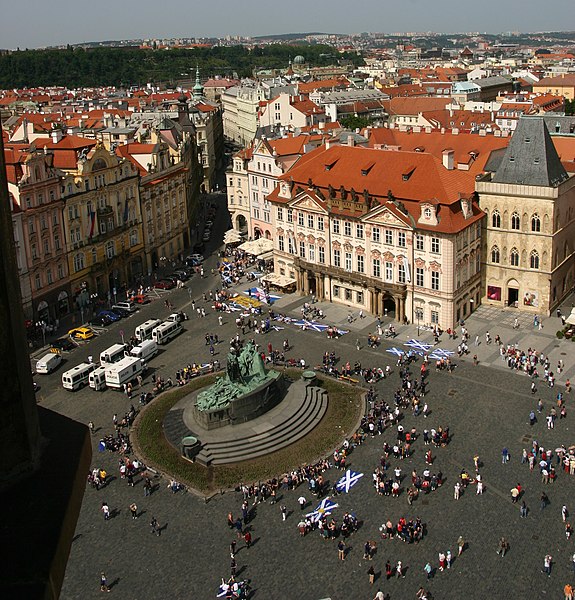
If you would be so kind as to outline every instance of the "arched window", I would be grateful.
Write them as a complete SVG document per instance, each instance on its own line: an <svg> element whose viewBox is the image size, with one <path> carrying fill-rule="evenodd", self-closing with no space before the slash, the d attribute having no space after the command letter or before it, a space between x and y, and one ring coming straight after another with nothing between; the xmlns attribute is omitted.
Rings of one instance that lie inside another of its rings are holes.
<svg viewBox="0 0 575 600"><path fill-rule="evenodd" d="M519 253L516 248L511 249L510 258L510 262L511 266L519 266Z"/></svg>
<svg viewBox="0 0 575 600"><path fill-rule="evenodd" d="M516 212L512 214L511 221L511 229L518 230L520 229L520 219L519 215Z"/></svg>
<svg viewBox="0 0 575 600"><path fill-rule="evenodd" d="M530 268L533 269L539 269L539 255L537 251L533 250L530 255Z"/></svg>
<svg viewBox="0 0 575 600"><path fill-rule="evenodd" d="M541 221L538 215L534 214L531 218L531 231L534 232L540 232L541 230Z"/></svg>
<svg viewBox="0 0 575 600"><path fill-rule="evenodd" d="M500 228L501 226L501 218L500 213L496 210L495 210L492 215L492 227L495 228Z"/></svg>
<svg viewBox="0 0 575 600"><path fill-rule="evenodd" d="M498 246L493 246L491 250L491 262L494 263L499 264L500 262L500 252Z"/></svg>
<svg viewBox="0 0 575 600"><path fill-rule="evenodd" d="M82 271L85 267L85 257L83 253L77 253L74 257L74 268L75 272Z"/></svg>

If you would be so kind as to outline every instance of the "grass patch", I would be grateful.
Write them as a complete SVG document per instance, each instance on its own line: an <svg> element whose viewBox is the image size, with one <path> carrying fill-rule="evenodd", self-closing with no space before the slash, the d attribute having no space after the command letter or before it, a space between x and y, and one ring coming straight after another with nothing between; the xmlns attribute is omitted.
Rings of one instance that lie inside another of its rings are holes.
<svg viewBox="0 0 575 600"><path fill-rule="evenodd" d="M304 438L287 447L263 457L231 465L207 468L184 459L174 447L168 442L163 433L162 424L166 414L179 400L193 391L212 384L216 375L209 375L194 380L185 386L164 394L147 406L139 415L134 425L132 436L135 449L146 464L163 472L204 494L208 494L217 490L235 487L239 483L265 480L283 473L302 464L314 462L328 454L353 432L364 408L361 398L362 389L341 383L333 379L318 376L319 385L328 391L329 401L326 413L316 428ZM284 375L293 380L301 378L301 369L286 369Z"/></svg>

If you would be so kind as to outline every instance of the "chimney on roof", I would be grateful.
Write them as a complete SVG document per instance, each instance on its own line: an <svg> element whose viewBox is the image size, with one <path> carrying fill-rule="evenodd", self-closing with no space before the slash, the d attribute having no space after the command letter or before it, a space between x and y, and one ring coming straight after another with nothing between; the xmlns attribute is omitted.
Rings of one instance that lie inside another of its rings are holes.
<svg viewBox="0 0 575 600"><path fill-rule="evenodd" d="M351 134L348 137L347 141L347 145L351 147L355 146L355 140Z"/></svg>
<svg viewBox="0 0 575 600"><path fill-rule="evenodd" d="M454 168L454 151L450 149L442 151L442 160L444 168L448 170L453 170Z"/></svg>
<svg viewBox="0 0 575 600"><path fill-rule="evenodd" d="M55 144L59 143L62 140L63 136L63 132L62 130L58 128L59 129L53 129L51 133L52 142Z"/></svg>

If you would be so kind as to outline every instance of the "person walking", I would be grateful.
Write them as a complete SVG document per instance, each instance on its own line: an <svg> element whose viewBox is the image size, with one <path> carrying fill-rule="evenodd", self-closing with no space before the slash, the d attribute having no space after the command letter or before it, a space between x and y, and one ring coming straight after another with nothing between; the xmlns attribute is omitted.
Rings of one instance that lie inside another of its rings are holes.
<svg viewBox="0 0 575 600"><path fill-rule="evenodd" d="M106 501L102 502L101 510L103 514L105 522L106 520L107 522L110 518L110 511L109 506Z"/></svg>
<svg viewBox="0 0 575 600"><path fill-rule="evenodd" d="M109 592L111 591L108 585L107 578L105 572L101 572L100 579L100 591L105 592Z"/></svg>
<svg viewBox="0 0 575 600"><path fill-rule="evenodd" d="M428 580L432 578L433 569L430 563L428 561L424 567L424 571L426 572L426 576Z"/></svg>
<svg viewBox="0 0 575 600"><path fill-rule="evenodd" d="M338 550L338 559L344 561L345 559L345 544L342 539L341 541L340 539L337 546Z"/></svg>
<svg viewBox="0 0 575 600"><path fill-rule="evenodd" d="M573 600L573 587L568 583L564 586L564 590L565 600Z"/></svg>
<svg viewBox="0 0 575 600"><path fill-rule="evenodd" d="M91 435L94 435L95 429L95 427L93 421L90 420L88 423L88 425Z"/></svg>
<svg viewBox="0 0 575 600"><path fill-rule="evenodd" d="M302 512L304 509L306 504L306 500L304 496L303 495L298 498L298 503Z"/></svg>
<svg viewBox="0 0 575 600"><path fill-rule="evenodd" d="M370 565L370 566L367 572L369 579L370 586L371 585L373 585L375 580L375 571L373 565Z"/></svg>
<svg viewBox="0 0 575 600"><path fill-rule="evenodd" d="M399 578L405 578L405 575L403 566L401 561L400 560L397 562L396 569L396 577Z"/></svg>
<svg viewBox="0 0 575 600"><path fill-rule="evenodd" d="M133 521L134 520L138 518L138 510L137 506L135 502L132 502L129 507L132 517Z"/></svg>
<svg viewBox="0 0 575 600"><path fill-rule="evenodd" d="M551 576L552 562L552 556L548 554L544 557L544 564L542 572L546 574L549 578Z"/></svg>
<svg viewBox="0 0 575 600"><path fill-rule="evenodd" d="M222 326L223 324L223 318L220 314L220 316L218 316L218 320L219 326Z"/></svg>
<svg viewBox="0 0 575 600"><path fill-rule="evenodd" d="M282 505L281 504L280 509L282 516L282 521L285 521L287 517L287 507L284 505Z"/></svg>
<svg viewBox="0 0 575 600"><path fill-rule="evenodd" d="M159 537L160 537L161 533L161 532L157 519L153 515L150 523L151 531L151 532Z"/></svg>
<svg viewBox="0 0 575 600"><path fill-rule="evenodd" d="M526 518L528 513L528 509L525 502L523 500L520 508L520 512L521 518Z"/></svg>
<svg viewBox="0 0 575 600"><path fill-rule="evenodd" d="M509 548L509 544L505 537L501 537L498 546L497 554L501 556L502 557L504 557Z"/></svg>
<svg viewBox="0 0 575 600"><path fill-rule="evenodd" d="M452 554L450 550L448 550L446 554L446 565L447 569L449 569L451 568L452 560Z"/></svg>
<svg viewBox="0 0 575 600"><path fill-rule="evenodd" d="M465 541L463 537L464 536L459 536L457 543L458 545L458 556L462 556L461 555L463 552L465 545Z"/></svg>

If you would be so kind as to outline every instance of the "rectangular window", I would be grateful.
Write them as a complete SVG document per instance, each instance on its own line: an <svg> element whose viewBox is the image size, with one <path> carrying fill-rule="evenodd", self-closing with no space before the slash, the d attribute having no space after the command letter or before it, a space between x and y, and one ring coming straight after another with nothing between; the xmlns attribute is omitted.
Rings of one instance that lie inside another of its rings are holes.
<svg viewBox="0 0 575 600"><path fill-rule="evenodd" d="M353 271L352 270L352 254L346 251L345 256L345 270L349 272Z"/></svg>
<svg viewBox="0 0 575 600"><path fill-rule="evenodd" d="M289 208L287 211L287 222L289 223L293 223L293 209Z"/></svg>
<svg viewBox="0 0 575 600"><path fill-rule="evenodd" d="M398 282L403 285L406 281L406 277L405 266L402 260L398 265Z"/></svg>
<svg viewBox="0 0 575 600"><path fill-rule="evenodd" d="M309 255L309 260L313 262L315 262L315 246L313 245L309 245L308 249Z"/></svg>
<svg viewBox="0 0 575 600"><path fill-rule="evenodd" d="M334 266L337 267L341 267L341 254L340 250L334 249L333 259L334 261Z"/></svg>
<svg viewBox="0 0 575 600"><path fill-rule="evenodd" d="M390 261L386 261L385 264L385 280L390 282L393 281L393 263Z"/></svg>
<svg viewBox="0 0 575 600"><path fill-rule="evenodd" d="M278 238L278 246L279 250L283 252L284 250L284 237L283 235L279 235Z"/></svg>
<svg viewBox="0 0 575 600"><path fill-rule="evenodd" d="M57 274L59 279L63 279L64 277L64 270L62 264L59 264L57 267Z"/></svg>
<svg viewBox="0 0 575 600"><path fill-rule="evenodd" d="M58 251L59 251L61 247L60 244L60 239L58 235L54 236L54 242L55 250Z"/></svg>
<svg viewBox="0 0 575 600"><path fill-rule="evenodd" d="M260 216L259 208L254 208L254 218L259 220Z"/></svg>
<svg viewBox="0 0 575 600"><path fill-rule="evenodd" d="M340 222L338 219L334 219L333 222L333 233L338 234L340 233Z"/></svg>
<svg viewBox="0 0 575 600"><path fill-rule="evenodd" d="M290 254L295 254L294 241L292 237L288 237L288 250Z"/></svg>
<svg viewBox="0 0 575 600"><path fill-rule="evenodd" d="M393 245L393 232L394 231L387 229L385 231L385 244L389 245Z"/></svg>
<svg viewBox="0 0 575 600"><path fill-rule="evenodd" d="M405 232L398 232L398 246L401 247L406 247L406 236Z"/></svg>
<svg viewBox="0 0 575 600"><path fill-rule="evenodd" d="M364 273L365 267L365 260L363 255L358 255L357 258L357 271L360 273Z"/></svg>
<svg viewBox="0 0 575 600"><path fill-rule="evenodd" d="M298 214L298 225L303 227L304 225L304 216L303 212L299 211Z"/></svg>
<svg viewBox="0 0 575 600"><path fill-rule="evenodd" d="M417 233L415 237L416 241L416 250L421 251L425 250L424 249L424 239L423 235Z"/></svg>
<svg viewBox="0 0 575 600"><path fill-rule="evenodd" d="M380 228L378 227L373 227L372 232L372 241L378 243L380 242Z"/></svg>
<svg viewBox="0 0 575 600"><path fill-rule="evenodd" d="M283 209L282 207L278 207L277 210L277 220L282 221L283 221Z"/></svg>
<svg viewBox="0 0 575 600"><path fill-rule="evenodd" d="M344 221L344 235L349 236L351 236L351 223L348 221Z"/></svg>
<svg viewBox="0 0 575 600"><path fill-rule="evenodd" d="M333 288L333 296L335 297L339 297L340 293L340 286L334 285Z"/></svg>
<svg viewBox="0 0 575 600"><path fill-rule="evenodd" d="M380 259L373 259L372 264L372 270L373 276L378 278L381 277L381 263Z"/></svg>
<svg viewBox="0 0 575 600"><path fill-rule="evenodd" d="M305 242L304 241L300 241L299 244L299 253L300 257L305 258L306 256Z"/></svg>
<svg viewBox="0 0 575 600"><path fill-rule="evenodd" d="M35 279L35 284L36 290L40 290L42 286L41 285L41 279L39 274L36 274Z"/></svg>
<svg viewBox="0 0 575 600"><path fill-rule="evenodd" d="M308 228L313 229L314 227L314 219L313 215L308 215L307 222L307 224Z"/></svg>
<svg viewBox="0 0 575 600"><path fill-rule="evenodd" d="M434 324L438 324L439 322L439 312L435 310L432 310L431 313L431 323Z"/></svg>
<svg viewBox="0 0 575 600"><path fill-rule="evenodd" d="M417 267L416 270L416 285L420 287L424 287L424 269L422 268Z"/></svg>
<svg viewBox="0 0 575 600"><path fill-rule="evenodd" d="M364 228L363 224L357 224L356 227L356 237L360 239L362 239L364 236Z"/></svg>
<svg viewBox="0 0 575 600"><path fill-rule="evenodd" d="M345 300L351 302L352 300L352 290L348 289L349 288L344 288L345 294Z"/></svg>
<svg viewBox="0 0 575 600"><path fill-rule="evenodd" d="M356 302L363 305L364 303L364 295L362 291L358 291L357 293L356 291Z"/></svg>
<svg viewBox="0 0 575 600"><path fill-rule="evenodd" d="M431 237L431 252L436 254L440 252L440 242L439 238L435 237Z"/></svg>
<svg viewBox="0 0 575 600"><path fill-rule="evenodd" d="M324 247L320 246L318 249L319 263L321 264L325 264L325 251Z"/></svg>
<svg viewBox="0 0 575 600"><path fill-rule="evenodd" d="M432 271L431 274L431 288L434 290L439 290L440 288L440 273L437 271Z"/></svg>
<svg viewBox="0 0 575 600"><path fill-rule="evenodd" d="M46 271L47 283L49 285L53 283L53 279L52 272L50 269Z"/></svg>
<svg viewBox="0 0 575 600"><path fill-rule="evenodd" d="M322 216L318 216L317 221L317 228L319 231L323 231L324 229L324 217Z"/></svg>

